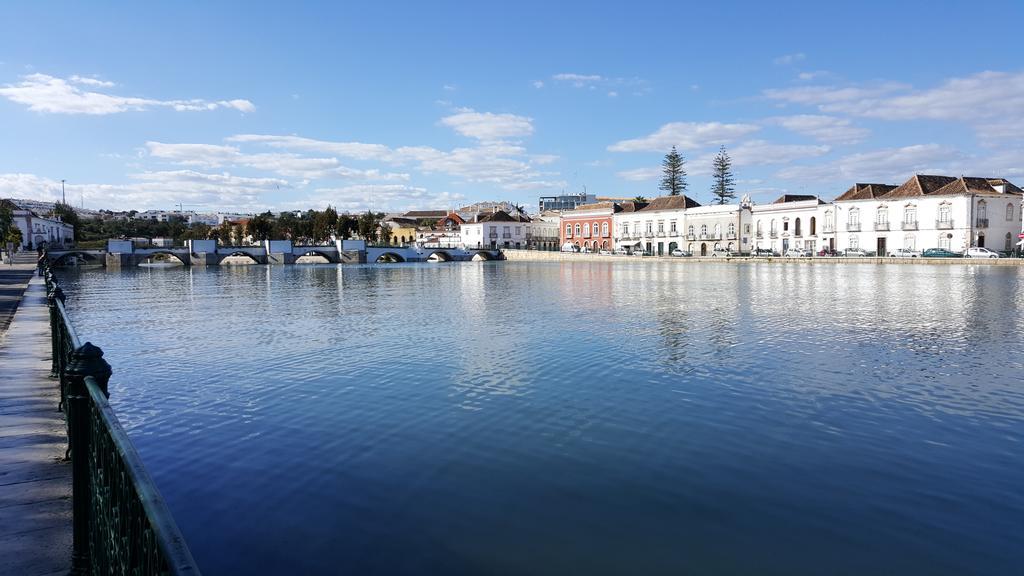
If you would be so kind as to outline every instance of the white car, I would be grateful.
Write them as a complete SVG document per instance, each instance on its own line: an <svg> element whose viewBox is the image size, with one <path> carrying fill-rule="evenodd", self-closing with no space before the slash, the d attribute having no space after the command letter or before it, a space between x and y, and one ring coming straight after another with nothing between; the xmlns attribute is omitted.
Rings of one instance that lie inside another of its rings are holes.
<svg viewBox="0 0 1024 576"><path fill-rule="evenodd" d="M690 254L680 249L676 249L671 251L670 255L674 257L683 257L690 256Z"/></svg>
<svg viewBox="0 0 1024 576"><path fill-rule="evenodd" d="M813 256L813 253L809 250L802 249L798 248L789 248L785 253L785 257L808 257Z"/></svg>
<svg viewBox="0 0 1024 576"><path fill-rule="evenodd" d="M634 250L631 254L634 256L643 256L645 255L643 250Z"/></svg>
<svg viewBox="0 0 1024 576"><path fill-rule="evenodd" d="M970 247L964 254L964 258L1001 258L998 253L982 247Z"/></svg>
<svg viewBox="0 0 1024 576"><path fill-rule="evenodd" d="M607 255L612 255L612 253L610 250L606 249L601 249L599 252L600 255L604 255L609 256Z"/></svg>
<svg viewBox="0 0 1024 576"><path fill-rule="evenodd" d="M712 251L710 255L712 257L732 257L733 253L730 250L722 248L717 248Z"/></svg>
<svg viewBox="0 0 1024 576"><path fill-rule="evenodd" d="M863 249L857 248L850 248L845 251L845 257L867 257L868 255L867 251Z"/></svg>
<svg viewBox="0 0 1024 576"><path fill-rule="evenodd" d="M615 254L618 255L626 255L630 252L625 248L619 248L615 250Z"/></svg>
<svg viewBox="0 0 1024 576"><path fill-rule="evenodd" d="M921 257L921 252L911 249L901 248L890 252L888 257L903 258L914 258Z"/></svg>

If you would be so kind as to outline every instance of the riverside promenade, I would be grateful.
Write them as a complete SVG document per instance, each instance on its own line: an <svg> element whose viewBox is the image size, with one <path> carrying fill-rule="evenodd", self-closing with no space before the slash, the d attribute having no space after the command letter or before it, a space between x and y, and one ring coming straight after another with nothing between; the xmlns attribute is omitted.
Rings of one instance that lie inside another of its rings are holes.
<svg viewBox="0 0 1024 576"><path fill-rule="evenodd" d="M33 576L67 574L71 567L72 523L71 490L71 463L63 460L67 444L66 426L63 415L58 411L59 391L57 382L49 377L51 365L50 327L43 280L35 275L34 256L25 263L0 265L0 573Z"/></svg>

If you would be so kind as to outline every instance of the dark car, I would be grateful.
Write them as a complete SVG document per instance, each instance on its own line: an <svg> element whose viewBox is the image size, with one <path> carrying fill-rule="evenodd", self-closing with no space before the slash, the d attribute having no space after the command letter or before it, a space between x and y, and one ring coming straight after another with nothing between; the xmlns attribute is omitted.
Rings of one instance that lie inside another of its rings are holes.
<svg viewBox="0 0 1024 576"><path fill-rule="evenodd" d="M922 251L922 257L929 258L957 258L962 257L962 254L953 252L949 250L940 248L930 248Z"/></svg>
<svg viewBox="0 0 1024 576"><path fill-rule="evenodd" d="M753 256L767 257L776 256L780 255L776 253L771 249L767 248L756 248L753 252Z"/></svg>

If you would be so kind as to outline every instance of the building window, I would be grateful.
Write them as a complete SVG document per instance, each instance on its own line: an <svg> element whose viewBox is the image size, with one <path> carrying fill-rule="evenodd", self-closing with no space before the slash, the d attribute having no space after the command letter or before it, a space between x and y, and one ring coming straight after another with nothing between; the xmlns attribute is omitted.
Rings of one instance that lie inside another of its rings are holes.
<svg viewBox="0 0 1024 576"><path fill-rule="evenodd" d="M575 232L576 236L580 236L581 234L581 226L578 222L576 225L575 223Z"/></svg>
<svg viewBox="0 0 1024 576"><path fill-rule="evenodd" d="M628 236L629 234L629 224L625 222L622 226L622 232L623 236Z"/></svg>
<svg viewBox="0 0 1024 576"><path fill-rule="evenodd" d="M658 221L657 224L657 231L660 233L664 233L664 221Z"/></svg>
<svg viewBox="0 0 1024 576"><path fill-rule="evenodd" d="M1012 238L1011 233L1008 232L1005 237L1005 239L1004 250L1008 252L1012 250Z"/></svg>
<svg viewBox="0 0 1024 576"><path fill-rule="evenodd" d="M598 222L594 222L592 227L593 235L594 237L598 237L600 227Z"/></svg>
<svg viewBox="0 0 1024 576"><path fill-rule="evenodd" d="M859 248L859 241L858 236L854 235L852 235L849 241L849 245L851 249L855 249Z"/></svg>
<svg viewBox="0 0 1024 576"><path fill-rule="evenodd" d="M906 206L904 212L904 217L903 222L912 224L917 222L917 215L916 206Z"/></svg>
<svg viewBox="0 0 1024 576"><path fill-rule="evenodd" d="M606 238L609 234L608 226L608 222L603 222L601 227L602 229L602 236Z"/></svg>
<svg viewBox="0 0 1024 576"><path fill-rule="evenodd" d="M515 228L515 233L517 236L521 235L521 228L522 227L518 226L516 227Z"/></svg>
<svg viewBox="0 0 1024 576"><path fill-rule="evenodd" d="M986 201L982 200L978 202L977 208L978 214L977 212L977 217L979 220L983 220L987 219L987 206Z"/></svg>
<svg viewBox="0 0 1024 576"><path fill-rule="evenodd" d="M673 234L677 233L677 222L674 220L670 222L670 232ZM1011 207L1011 214L1012 212L1012 205Z"/></svg>
<svg viewBox="0 0 1024 576"><path fill-rule="evenodd" d="M583 226L583 236L585 237L589 237L590 235L590 224L588 223L584 223Z"/></svg>
<svg viewBox="0 0 1024 576"><path fill-rule="evenodd" d="M700 233L702 237L706 237L707 235L707 225L703 223L700 229Z"/></svg>
<svg viewBox="0 0 1024 576"><path fill-rule="evenodd" d="M1014 212L1014 207L1012 203L1008 203L1007 205L1006 212L1006 219L1007 221L1011 221L1013 220Z"/></svg>
<svg viewBox="0 0 1024 576"><path fill-rule="evenodd" d="M941 204L939 207L938 216L938 220L941 222L951 222L951 206L948 204Z"/></svg>
<svg viewBox="0 0 1024 576"><path fill-rule="evenodd" d="M748 236L750 236L749 235L751 231L751 226L749 223L745 223L747 224L744 224L744 234Z"/></svg>
<svg viewBox="0 0 1024 576"><path fill-rule="evenodd" d="M728 233L731 237L735 235L735 224L731 222L728 226Z"/></svg>
<svg viewBox="0 0 1024 576"><path fill-rule="evenodd" d="M715 238L721 238L721 226L720 224L716 224L714 230Z"/></svg>
<svg viewBox="0 0 1024 576"><path fill-rule="evenodd" d="M788 220L783 219L783 232L787 232L789 229L789 224Z"/></svg>
<svg viewBox="0 0 1024 576"><path fill-rule="evenodd" d="M775 219L770 220L770 233L774 236L777 232L777 223Z"/></svg>
<svg viewBox="0 0 1024 576"><path fill-rule="evenodd" d="M906 234L904 237L904 248L910 250L915 250L915 235L911 234Z"/></svg>
<svg viewBox="0 0 1024 576"><path fill-rule="evenodd" d="M571 238L572 236L572 225L570 224L566 224L565 231L566 238Z"/></svg>
<svg viewBox="0 0 1024 576"><path fill-rule="evenodd" d="M652 234L653 226L652 222L648 221L647 223L646 221L646 230L648 235Z"/></svg>
<svg viewBox="0 0 1024 576"><path fill-rule="evenodd" d="M852 208L848 214L848 224L854 226L859 224L859 208Z"/></svg>
<svg viewBox="0 0 1024 576"><path fill-rule="evenodd" d="M689 225L688 228L688 232L687 232L689 236L694 236L695 232L694 226L693 225Z"/></svg>
<svg viewBox="0 0 1024 576"><path fill-rule="evenodd" d="M762 225L763 223L760 219L757 223L756 228L756 232L759 237L763 234L763 229Z"/></svg>
<svg viewBox="0 0 1024 576"><path fill-rule="evenodd" d="M888 221L888 212L886 207L880 206L876 211L876 218L875 222L878 224L886 224Z"/></svg>
<svg viewBox="0 0 1024 576"><path fill-rule="evenodd" d="M938 242L938 247L944 249L949 250L951 245L950 233L944 233L939 235Z"/></svg>

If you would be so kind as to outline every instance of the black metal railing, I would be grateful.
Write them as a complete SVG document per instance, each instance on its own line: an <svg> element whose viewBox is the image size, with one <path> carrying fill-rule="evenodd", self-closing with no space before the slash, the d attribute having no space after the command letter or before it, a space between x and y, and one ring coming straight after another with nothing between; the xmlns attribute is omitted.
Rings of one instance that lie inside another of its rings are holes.
<svg viewBox="0 0 1024 576"><path fill-rule="evenodd" d="M107 385L112 372L100 348L88 342L82 343L67 315L64 296L44 254L38 265L46 283L51 329L52 353L52 375L60 381L60 409L65 413L72 471L73 542L72 551L72 573L90 575L122 574L183 576L201 574L171 514L130 439L121 426L108 401Z"/></svg>

